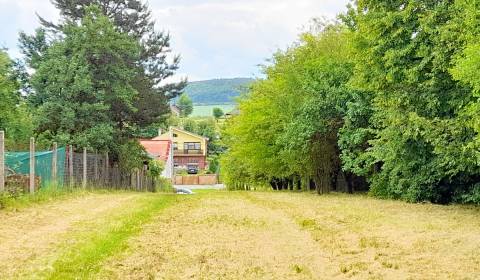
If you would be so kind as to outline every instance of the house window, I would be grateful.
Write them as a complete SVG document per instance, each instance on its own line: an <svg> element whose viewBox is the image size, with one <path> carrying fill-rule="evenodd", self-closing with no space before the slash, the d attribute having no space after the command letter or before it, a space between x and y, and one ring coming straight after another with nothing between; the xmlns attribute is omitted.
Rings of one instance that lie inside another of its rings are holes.
<svg viewBox="0 0 480 280"><path fill-rule="evenodd" d="M175 142L173 144L173 150L178 150L178 144L179 143Z"/></svg>
<svg viewBox="0 0 480 280"><path fill-rule="evenodd" d="M178 136L175 132L173 135L174 138L178 137Z"/></svg>
<svg viewBox="0 0 480 280"><path fill-rule="evenodd" d="M201 148L201 143L197 142L192 142L188 143L189 142L185 143L184 144L184 149L187 150L200 150Z"/></svg>

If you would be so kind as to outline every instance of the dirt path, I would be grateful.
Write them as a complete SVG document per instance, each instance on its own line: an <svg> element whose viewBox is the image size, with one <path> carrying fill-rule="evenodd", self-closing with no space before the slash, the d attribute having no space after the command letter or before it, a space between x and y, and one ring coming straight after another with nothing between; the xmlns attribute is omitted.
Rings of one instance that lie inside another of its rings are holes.
<svg viewBox="0 0 480 280"><path fill-rule="evenodd" d="M70 235L74 232L92 230L98 219L119 208L124 207L137 198L137 194L92 194L87 196L59 201L24 209L19 212L0 212L0 279L7 279L21 277L17 274L21 271L23 275L29 272L36 272L49 268L44 265L54 258L63 245L74 242Z"/></svg>
<svg viewBox="0 0 480 280"><path fill-rule="evenodd" d="M144 230L143 234L131 241L130 248L123 257L118 257L105 264L104 279L272 279L319 279L319 276L342 274L338 271L329 271L326 258L317 247L309 233L300 229L293 220L280 212L259 206L238 195L219 194L195 198L190 198L167 210Z"/></svg>

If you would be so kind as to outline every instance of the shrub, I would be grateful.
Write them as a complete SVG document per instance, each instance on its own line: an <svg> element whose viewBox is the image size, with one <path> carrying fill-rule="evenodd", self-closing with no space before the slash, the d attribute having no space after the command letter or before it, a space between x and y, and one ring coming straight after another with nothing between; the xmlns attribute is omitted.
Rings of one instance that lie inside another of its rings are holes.
<svg viewBox="0 0 480 280"><path fill-rule="evenodd" d="M148 164L149 169L148 170L148 176L149 176L153 178L159 178L164 170L165 170L165 164L163 161L155 160L150 160Z"/></svg>
<svg viewBox="0 0 480 280"><path fill-rule="evenodd" d="M160 177L156 180L155 192L173 192L173 185L171 180L166 178Z"/></svg>

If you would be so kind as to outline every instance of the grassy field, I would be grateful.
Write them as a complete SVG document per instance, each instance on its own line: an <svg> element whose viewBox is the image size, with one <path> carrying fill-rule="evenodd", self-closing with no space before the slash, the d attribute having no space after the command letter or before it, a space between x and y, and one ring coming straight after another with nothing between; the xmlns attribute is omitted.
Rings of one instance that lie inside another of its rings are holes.
<svg viewBox="0 0 480 280"><path fill-rule="evenodd" d="M480 208L463 206L414 205L401 202L377 200L366 197L334 194L320 197L312 194L208 191L191 196L179 196L164 194L109 193L101 194L90 194L35 205L17 210L0 210L0 279L348 279L480 279Z"/></svg>
<svg viewBox="0 0 480 280"><path fill-rule="evenodd" d="M213 116L213 109L216 108L221 108L225 114L231 111L235 108L235 105L194 105L194 107L193 112L191 116L194 117L209 117Z"/></svg>

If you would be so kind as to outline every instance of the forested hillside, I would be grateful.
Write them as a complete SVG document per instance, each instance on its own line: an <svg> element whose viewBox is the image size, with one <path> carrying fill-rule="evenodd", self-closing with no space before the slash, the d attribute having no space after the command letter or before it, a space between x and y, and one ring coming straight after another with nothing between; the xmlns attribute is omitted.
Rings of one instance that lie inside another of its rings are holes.
<svg viewBox="0 0 480 280"><path fill-rule="evenodd" d="M239 96L254 80L249 78L236 78L232 79L218 79L193 82L189 83L185 90L185 91L192 100L194 104L230 104L235 103L235 98Z"/></svg>

